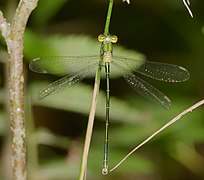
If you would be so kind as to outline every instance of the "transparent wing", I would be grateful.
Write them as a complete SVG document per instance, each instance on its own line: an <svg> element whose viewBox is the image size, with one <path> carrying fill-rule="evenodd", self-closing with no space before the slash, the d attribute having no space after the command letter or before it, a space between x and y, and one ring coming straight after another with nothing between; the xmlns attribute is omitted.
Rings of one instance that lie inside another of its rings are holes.
<svg viewBox="0 0 204 180"><path fill-rule="evenodd" d="M65 56L47 57L35 58L30 62L29 67L32 71L39 73L44 73L58 75L62 76L70 74L72 74L78 70L83 68L86 67L90 67L93 65L98 63L100 56L98 55L90 55L88 56Z"/></svg>
<svg viewBox="0 0 204 180"><path fill-rule="evenodd" d="M145 60L141 59L134 59L122 57L117 56L113 56L112 59L112 64L114 64L120 67L119 69L121 68L127 70L125 71L133 72L137 69L141 67L142 65L143 63L144 65Z"/></svg>
<svg viewBox="0 0 204 180"><path fill-rule="evenodd" d="M124 77L127 83L138 93L144 97L160 105L166 109L169 109L171 104L171 102L168 97L157 89L140 78L136 76L133 74L125 74Z"/></svg>
<svg viewBox="0 0 204 180"><path fill-rule="evenodd" d="M160 105L166 109L169 109L171 103L168 97L157 89L155 88L151 85L135 75L130 72L129 71L129 70L122 67L116 63L114 62L112 62L112 64L123 72L124 76L124 78L129 85L138 93L144 97Z"/></svg>
<svg viewBox="0 0 204 180"><path fill-rule="evenodd" d="M40 91L39 94L38 98L41 100L48 96L49 95L58 93L62 91L67 88L68 88L84 79L90 72L90 70L96 70L97 66L98 65L93 64L92 66L89 66L89 68L83 68L71 75L66 76L50 84L45 88Z"/></svg>
<svg viewBox="0 0 204 180"><path fill-rule="evenodd" d="M169 82L180 82L188 80L190 76L188 71L184 68L180 66L171 64L161 63L159 62L145 61L134 59L125 58L121 57L114 56L113 60L115 64L116 64L130 72L134 72L133 71L151 78L162 81Z"/></svg>
<svg viewBox="0 0 204 180"><path fill-rule="evenodd" d="M182 82L188 80L190 76L188 71L184 68L180 66L176 65L163 63L157 62L146 61L143 65L136 70L136 72L151 78L162 81L169 82Z"/></svg>

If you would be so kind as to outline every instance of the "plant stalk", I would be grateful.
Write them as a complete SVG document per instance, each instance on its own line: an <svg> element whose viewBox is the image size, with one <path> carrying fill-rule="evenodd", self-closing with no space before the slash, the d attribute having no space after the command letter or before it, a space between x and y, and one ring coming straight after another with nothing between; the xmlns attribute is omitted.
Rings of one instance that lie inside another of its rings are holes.
<svg viewBox="0 0 204 180"><path fill-rule="evenodd" d="M16 10L12 21L10 25L3 16L3 12L0 12L0 30L2 31L2 35L5 39L7 46L9 57L9 93L10 123L10 127L12 146L12 179L17 180L25 180L27 176L26 173L26 156L25 123L24 100L24 86L23 63L23 43L24 33L28 19L30 14L37 5L38 0L20 0L20 1Z"/></svg>
<svg viewBox="0 0 204 180"><path fill-rule="evenodd" d="M101 70L103 59L103 57L100 53L100 58L98 68L96 74L94 87L92 99L91 107L89 115L87 128L85 140L83 152L82 157L82 159L80 171L79 180L85 180L86 178L86 172L88 156L91 140L93 129L94 119L96 110L97 102L98 95L99 91L100 84ZM109 33L109 29L111 16L112 12L113 4L113 0L110 0L107 14L105 27L104 30L104 35L108 35Z"/></svg>

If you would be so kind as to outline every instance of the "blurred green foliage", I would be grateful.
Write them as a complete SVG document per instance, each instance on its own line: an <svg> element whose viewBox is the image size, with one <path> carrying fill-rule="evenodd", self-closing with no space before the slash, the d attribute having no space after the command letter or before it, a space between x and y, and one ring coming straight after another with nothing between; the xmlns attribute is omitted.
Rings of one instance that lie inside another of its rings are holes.
<svg viewBox="0 0 204 180"><path fill-rule="evenodd" d="M33 58L43 56L55 56L99 54L100 45L97 41L97 35L103 32L104 23L107 5L107 1L99 1L49 0L49 4L46 0L40 0L38 6L32 14L25 35L24 56L27 74L26 103L28 134L28 146L31 146L28 152L28 160L30 172L29 177L39 179L76 179L79 172L81 153L91 100L94 76L90 77L82 83L61 93L49 97L42 101L37 100L37 93L50 82L56 80L57 77L32 73L27 68L28 62ZM159 0L151 1L137 0L128 5L119 1L115 1L113 16L111 20L111 32L119 37L119 43L114 46L114 54L122 56L139 58L176 64L183 66L189 70L191 77L189 81L181 84L170 84L146 80L169 96L172 101L172 110L167 111L135 94L121 78L118 74L112 74L111 91L110 154L110 168L114 165L139 143L183 110L204 97L204 83L203 59L204 35L203 31L204 23L204 5L202 0L192 1L191 6L195 18L190 18L188 13L181 1ZM117 169L106 176L101 175L104 131L105 99L105 86L102 80L100 94L97 109L96 119L88 165L88 179L160 179L204 179L204 111L202 107L185 116L178 122L140 149ZM1 104L0 123L0 128L2 156L8 155L3 151L5 144L9 123L6 114L5 82L6 77L2 70L5 66L1 64L1 80L0 100ZM5 44L1 37L0 44L0 61L5 63ZM11 1L0 1L0 9L5 13L9 11ZM33 112L29 108L32 104ZM32 128L32 121L36 124Z"/></svg>

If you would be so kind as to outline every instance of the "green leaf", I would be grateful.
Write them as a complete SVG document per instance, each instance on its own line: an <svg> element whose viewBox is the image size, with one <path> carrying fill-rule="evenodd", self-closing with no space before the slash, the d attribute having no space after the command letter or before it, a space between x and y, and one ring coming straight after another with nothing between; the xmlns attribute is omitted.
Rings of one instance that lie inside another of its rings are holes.
<svg viewBox="0 0 204 180"><path fill-rule="evenodd" d="M44 106L59 109L76 112L82 114L88 115L90 108L91 101L92 97L92 93L93 89L89 86L82 83L81 83L70 88L58 94L53 95L49 96L42 100L38 100L37 96L39 92L42 88L47 86L48 84L44 82L36 82L31 84L30 88L32 100L32 103L35 105ZM141 111L139 111L134 107L131 106L126 102L120 99L113 97L111 97L111 108L110 119L115 120L123 122L130 122L134 123L139 122L142 118L143 115ZM102 119L105 119L105 99L106 97L104 92L100 90L97 107L96 116Z"/></svg>
<svg viewBox="0 0 204 180"><path fill-rule="evenodd" d="M39 177L42 179L76 179L76 178L78 175L79 166L79 162L72 162L66 163L66 161L61 159L53 159L48 163L44 164L40 166L38 173Z"/></svg>
<svg viewBox="0 0 204 180"><path fill-rule="evenodd" d="M91 38L87 36L81 35L72 35L64 37L62 36L46 37L35 34L30 31L26 31L25 42L25 47L24 51L25 55L29 61L37 57L61 56L66 56L75 55L79 56L80 55L94 54L98 54L100 47L100 43L98 43ZM53 65L54 64L47 64L47 69L51 69ZM92 78L95 74L95 72L91 74ZM71 70L76 71L72 69L71 68L73 67L70 67L70 71Z"/></svg>
<svg viewBox="0 0 204 180"><path fill-rule="evenodd" d="M78 55L100 54L100 49L101 43L97 41L97 37L93 38L89 36L80 34L81 35L73 34L65 36L61 35L50 36L37 34L27 29L25 33L24 46L25 44L24 53L26 57L26 58L30 58L44 56L56 56L75 55L80 56ZM123 47L118 45L114 45L114 54L118 56L130 57L143 60L145 59L144 55L133 50L128 50Z"/></svg>
<svg viewBox="0 0 204 180"><path fill-rule="evenodd" d="M68 145L69 147L70 142L68 138L57 134L53 132L48 129L42 128L37 128L39 129L35 132L35 136L36 135L38 140L38 144L42 144L51 146L55 147L59 147L62 148L67 149Z"/></svg>

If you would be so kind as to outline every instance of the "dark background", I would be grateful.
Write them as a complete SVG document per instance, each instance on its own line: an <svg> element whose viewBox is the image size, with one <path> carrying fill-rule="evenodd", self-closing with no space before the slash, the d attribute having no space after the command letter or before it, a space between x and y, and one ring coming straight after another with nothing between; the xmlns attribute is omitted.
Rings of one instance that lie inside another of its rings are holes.
<svg viewBox="0 0 204 180"><path fill-rule="evenodd" d="M87 79L75 87L71 88L65 92L51 96L42 101L37 100L38 91L49 83L59 78L56 76L35 74L28 69L28 62L35 57L44 56L77 55L99 53L100 45L97 41L97 36L103 32L108 2L107 0L77 0L48 0L39 0L38 6L30 17L25 36L24 58L25 62L25 73L27 84L26 91L26 120L28 128L28 137L33 137L38 141L28 140L28 152L30 167L29 176L38 179L77 179L82 151L91 99L93 83L93 77ZM112 167L120 160L133 148L152 133L178 114L204 97L204 4L202 0L191 1L191 8L195 18L191 18L181 0L156 0L152 1L144 0L132 0L130 5L115 0L110 29L110 33L118 35L119 41L114 47L114 55L120 53L127 57L133 52L143 54L147 60L176 64L185 67L190 73L191 77L187 82L174 84L159 82L145 78L143 78L169 96L172 102L172 108L167 111L139 96L124 82L122 77L114 76L111 82L111 111L110 134L110 167ZM137 179L141 180L200 179L204 179L204 111L201 107L188 114L171 127L163 132L128 158L119 168L106 176L101 175L101 171L103 155L104 122L105 106L104 101L105 81L101 81L101 95L99 99L89 159L87 179ZM8 131L8 120L5 103L6 67L6 46L1 36L0 47L0 58L2 62L0 66L1 100L0 118L1 144L1 157L5 156L5 149ZM11 19L18 1L12 0L2 0L0 4L0 8L6 18ZM30 168L34 166L35 171Z"/></svg>

